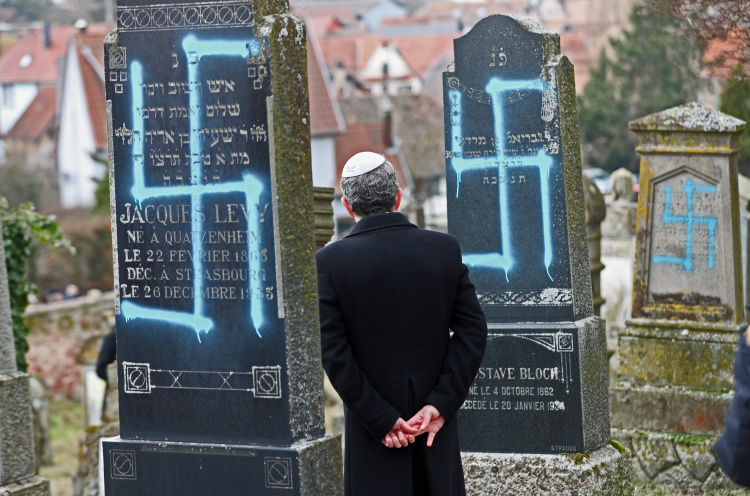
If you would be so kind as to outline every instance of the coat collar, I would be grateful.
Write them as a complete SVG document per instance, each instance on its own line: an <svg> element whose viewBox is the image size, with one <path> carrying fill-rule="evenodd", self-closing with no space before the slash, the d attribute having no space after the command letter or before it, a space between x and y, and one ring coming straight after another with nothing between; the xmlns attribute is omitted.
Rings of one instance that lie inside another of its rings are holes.
<svg viewBox="0 0 750 496"><path fill-rule="evenodd" d="M358 221L346 237L350 237L381 230L394 229L414 228L418 227L410 223L404 215L398 212L380 214L367 216Z"/></svg>

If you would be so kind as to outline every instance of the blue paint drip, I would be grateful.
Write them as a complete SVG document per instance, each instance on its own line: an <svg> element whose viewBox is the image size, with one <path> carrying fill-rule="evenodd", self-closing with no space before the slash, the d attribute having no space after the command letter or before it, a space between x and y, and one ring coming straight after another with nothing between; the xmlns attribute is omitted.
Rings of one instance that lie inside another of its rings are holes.
<svg viewBox="0 0 750 496"><path fill-rule="evenodd" d="M696 217L693 213L693 196L695 192L716 193L718 189L713 185L696 185L688 177L682 191L686 192L687 202L687 216L681 216L671 214L671 202L672 190L670 185L665 186L665 208L661 221L666 224L673 223L686 224L687 231L685 257L681 257L658 255L652 257L653 263L666 263L682 265L686 272L692 272L693 268L693 223L706 224L709 234L709 250L707 262L709 268L713 268L715 261L715 234L718 221L716 217Z"/></svg>
<svg viewBox="0 0 750 496"><path fill-rule="evenodd" d="M503 180L498 182L501 231L501 252L463 255L463 262L470 266L485 267L504 270L506 281L509 281L509 272L514 264L510 240L510 227L507 182L505 178L505 167L509 166L503 153L504 147L499 147L497 157L479 158L463 158L463 148L458 144L463 136L460 120L462 94L454 89L448 93L453 106L451 111L456 117L451 124L451 165L456 173L457 181L455 198L459 198L462 173L469 170L496 168ZM536 156L512 156L512 167L538 167L540 172L542 210L545 254L544 261L548 277L553 280L549 270L552 262L552 251L551 215L549 185L550 172L554 163L552 159L544 150L540 150ZM492 96L495 141L502 144L505 140L505 134L501 98L502 92L524 89L543 91L545 85L540 79L530 80L505 80L495 77L486 85L486 91Z"/></svg>
<svg viewBox="0 0 750 496"><path fill-rule="evenodd" d="M134 185L131 191L136 202L140 205L144 200L158 197L190 195L193 205L201 204L202 195L236 192L245 192L245 206L248 217L248 231L254 231L258 236L248 236L248 264L251 274L260 274L260 214L254 206L259 202L263 184L249 173L244 174L242 181L205 185L201 185L201 160L192 160L193 155L200 157L199 131L201 127L199 94L195 89L195 83L199 81L198 62L204 56L240 56L244 58L259 54L259 46L255 40L247 41L198 40L193 34L183 39L183 48L187 57L190 92L189 103L191 109L190 124L191 184L172 187L147 187L145 183L143 146L144 126L142 113L143 103L143 68L137 60L132 63L130 81L132 93L133 117L133 153ZM143 307L129 301L121 303L121 312L127 321L139 318L166 321L193 328L200 343L200 331L207 333L213 328L213 321L204 316L204 301L202 289L202 265L199 254L202 247L200 236L193 236L194 313L181 312ZM260 331L263 321L262 299L250 298L251 320L258 336L262 338ZM193 233L201 231L201 224L194 215L191 226Z"/></svg>

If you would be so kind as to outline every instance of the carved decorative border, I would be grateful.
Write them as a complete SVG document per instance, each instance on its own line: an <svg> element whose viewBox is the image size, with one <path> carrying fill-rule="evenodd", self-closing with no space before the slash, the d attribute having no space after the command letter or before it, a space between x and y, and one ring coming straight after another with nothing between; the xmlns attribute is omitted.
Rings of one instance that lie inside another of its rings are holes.
<svg viewBox="0 0 750 496"><path fill-rule="evenodd" d="M254 16L250 2L243 1L239 2L215 2L129 6L117 7L117 25L119 30L124 32L139 31L214 28L246 26L254 26Z"/></svg>
<svg viewBox="0 0 750 496"><path fill-rule="evenodd" d="M567 306L572 305L572 290L561 288L549 288L542 290L499 291L478 291L477 296L481 305L524 306Z"/></svg>

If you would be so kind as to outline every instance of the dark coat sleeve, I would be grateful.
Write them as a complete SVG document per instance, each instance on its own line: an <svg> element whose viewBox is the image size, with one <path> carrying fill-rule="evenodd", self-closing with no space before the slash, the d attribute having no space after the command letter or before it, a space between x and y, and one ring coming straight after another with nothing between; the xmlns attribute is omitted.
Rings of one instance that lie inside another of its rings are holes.
<svg viewBox="0 0 750 496"><path fill-rule="evenodd" d="M96 366L96 373L99 378L107 382L107 366L116 360L116 335L114 329L103 339Z"/></svg>
<svg viewBox="0 0 750 496"><path fill-rule="evenodd" d="M381 440L393 427L400 416L399 412L382 397L365 376L354 357L349 343L335 287L327 265L319 253L317 260L323 366L332 384L349 410L367 429L377 440Z"/></svg>
<svg viewBox="0 0 750 496"><path fill-rule="evenodd" d="M430 393L424 403L432 405L450 422L467 397L469 388L476 377L484 355L488 333L486 320L477 298L474 285L470 281L467 266L462 263L460 249L456 241L456 246L459 268L459 280L450 323L450 328L453 332L445 359L441 376L437 385Z"/></svg>
<svg viewBox="0 0 750 496"><path fill-rule="evenodd" d="M718 458L723 470L731 480L740 485L750 487L750 347L742 335L739 340L739 348L736 355L734 364L735 380L735 388L733 401L726 417L726 427L715 448Z"/></svg>

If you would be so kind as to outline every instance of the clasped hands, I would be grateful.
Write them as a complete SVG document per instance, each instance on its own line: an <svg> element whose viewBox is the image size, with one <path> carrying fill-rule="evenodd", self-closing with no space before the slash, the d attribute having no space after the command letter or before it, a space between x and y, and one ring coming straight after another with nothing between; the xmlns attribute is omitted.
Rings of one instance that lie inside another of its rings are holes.
<svg viewBox="0 0 750 496"><path fill-rule="evenodd" d="M388 448L394 448L406 447L409 443L414 443L417 436L428 433L427 446L431 446L435 436L445 423L445 418L433 405L426 405L407 422L399 418L392 429L381 441Z"/></svg>

